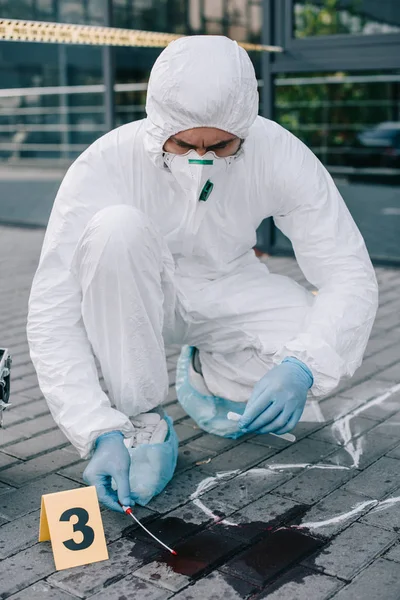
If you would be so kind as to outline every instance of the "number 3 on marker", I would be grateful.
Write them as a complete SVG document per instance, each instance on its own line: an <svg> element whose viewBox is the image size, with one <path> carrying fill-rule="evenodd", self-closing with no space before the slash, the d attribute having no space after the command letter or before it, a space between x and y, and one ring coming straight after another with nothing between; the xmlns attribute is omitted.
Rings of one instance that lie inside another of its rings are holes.
<svg viewBox="0 0 400 600"><path fill-rule="evenodd" d="M76 507L77 508L71 508L62 513L59 520L63 522L69 522L74 515L78 518L77 522L73 524L73 533L80 532L83 537L82 541L78 543L72 538L63 542L64 546L69 550L74 551L80 551L89 548L93 543L95 536L94 530L89 526L87 524L89 520L89 514L85 509Z"/></svg>

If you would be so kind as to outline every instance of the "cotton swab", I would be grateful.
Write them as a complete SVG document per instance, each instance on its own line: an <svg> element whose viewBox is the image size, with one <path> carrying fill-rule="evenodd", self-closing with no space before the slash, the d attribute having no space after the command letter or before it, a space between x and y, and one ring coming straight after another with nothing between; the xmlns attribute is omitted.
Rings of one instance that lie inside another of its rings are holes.
<svg viewBox="0 0 400 600"><path fill-rule="evenodd" d="M165 544L146 528L133 513L132 509L131 507L127 507L118 502L126 514L133 518L138 525L149 535L165 548L172 554L175 556L177 555L177 552Z"/></svg>
<svg viewBox="0 0 400 600"><path fill-rule="evenodd" d="M296 441L296 437L293 434L287 433L279 435L277 434L271 433L269 434L293 443ZM234 421L239 421L242 415L239 414L234 412L228 412L227 417L229 420Z"/></svg>

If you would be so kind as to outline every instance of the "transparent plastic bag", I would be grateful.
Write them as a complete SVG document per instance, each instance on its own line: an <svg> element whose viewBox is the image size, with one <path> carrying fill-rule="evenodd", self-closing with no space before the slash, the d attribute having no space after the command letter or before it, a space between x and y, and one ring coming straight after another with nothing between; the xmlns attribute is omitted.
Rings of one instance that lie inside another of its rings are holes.
<svg viewBox="0 0 400 600"><path fill-rule="evenodd" d="M174 428L172 419L164 413L162 416L166 421L168 425L168 433L164 442L156 444L143 444L134 448L129 448L129 452L131 457L131 463L129 476L131 492L132 497L136 503L143 506L149 503L152 498L162 492L173 476L177 463L179 442Z"/></svg>
<svg viewBox="0 0 400 600"><path fill-rule="evenodd" d="M237 422L229 420L227 417L228 412L235 412L242 415L247 404L235 402L219 397L203 395L191 385L189 377L189 369L193 358L194 348L190 346L183 346L177 365L176 384L177 398L181 405L187 413L198 424L200 428L210 433L227 438L236 439L245 434L239 428Z"/></svg>

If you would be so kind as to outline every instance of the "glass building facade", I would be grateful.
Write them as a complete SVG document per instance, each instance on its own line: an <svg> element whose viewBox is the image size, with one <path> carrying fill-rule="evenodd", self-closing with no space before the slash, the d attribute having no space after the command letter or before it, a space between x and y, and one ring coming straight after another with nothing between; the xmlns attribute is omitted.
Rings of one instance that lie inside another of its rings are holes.
<svg viewBox="0 0 400 600"><path fill-rule="evenodd" d="M262 114L277 121L305 142L328 168L361 230L371 253L376 260L400 263L400 0L111 0L111 23L114 27L183 34L225 35L242 42L275 44L284 48L281 54L251 53L260 85ZM56 165L66 166L93 141L106 131L104 80L104 53L102 47L10 42L0 42L0 167L35 165L52 168ZM115 126L143 117L148 76L160 49L116 47L112 50L115 67ZM105 25L105 0L0 0L0 18L22 19L93 25ZM290 242L270 223L266 221L260 230L259 245L268 252L282 253L291 252Z"/></svg>
<svg viewBox="0 0 400 600"><path fill-rule="evenodd" d="M3 42L0 46L0 161L45 160L49 162L64 162L76 156L89 144L106 131L104 115L102 48L90 46L52 45L29 43ZM261 0L124 0L113 0L111 20L114 27L184 34L222 34L241 41L260 43L262 23ZM115 126L144 117L146 86L151 68L161 49L116 47L113 51L115 67L116 103ZM0 18L47 21L91 25L104 25L104 0L0 0ZM259 72L260 56L254 55L254 62ZM59 93L47 88L59 87Z"/></svg>

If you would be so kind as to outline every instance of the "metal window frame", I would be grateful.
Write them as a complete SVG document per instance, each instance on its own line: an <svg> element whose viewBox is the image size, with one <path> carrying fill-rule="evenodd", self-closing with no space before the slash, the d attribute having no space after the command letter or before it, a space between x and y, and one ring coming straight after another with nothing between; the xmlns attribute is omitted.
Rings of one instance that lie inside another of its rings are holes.
<svg viewBox="0 0 400 600"><path fill-rule="evenodd" d="M316 72L325 73L337 71L388 71L400 68L400 34L360 35L347 35L317 36L313 38L293 38L293 0L263 0L263 44L283 46L284 50L282 54L263 53L262 62L262 72L264 83L263 117L274 119L274 80L279 74ZM275 248L276 228L272 218L268 218L260 225L257 245L258 249L269 254L274 253ZM373 263L392 266L399 265L399 260L372 256ZM294 254L279 248L279 255Z"/></svg>
<svg viewBox="0 0 400 600"><path fill-rule="evenodd" d="M273 59L270 52L264 52L262 55L262 74L263 84L262 93L263 97L262 110L262 116L269 119L273 119L274 105L274 76L272 70L272 63ZM262 0L262 45L269 45L274 37L274 15L275 13L274 0ZM258 230L257 235L257 248L264 252L270 254L273 249L275 234L275 226L271 217L263 221Z"/></svg>
<svg viewBox="0 0 400 600"><path fill-rule="evenodd" d="M300 44L306 47L312 47L317 40L320 46L325 46L329 48L336 46L339 44L354 46L364 46L390 44L400 36L400 32L396 33L363 35L364 34L338 34L323 36L314 36L306 38L294 38L294 30L293 7L296 0L284 0L279 2L281 9L285 14L286 27L285 36L285 44L287 48L295 48Z"/></svg>
<svg viewBox="0 0 400 600"><path fill-rule="evenodd" d="M293 33L293 5L295 0L273 0L274 22L275 39L270 42L284 46L284 53L274 57L272 69L274 73L340 70L367 70L400 68L400 33L369 35L353 34L345 35L320 36L305 38L294 38Z"/></svg>

